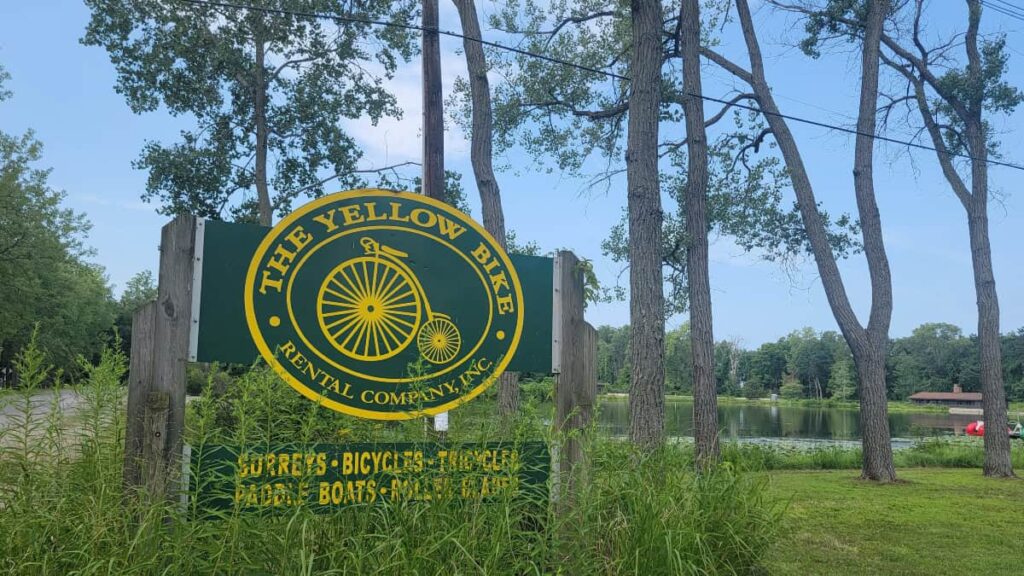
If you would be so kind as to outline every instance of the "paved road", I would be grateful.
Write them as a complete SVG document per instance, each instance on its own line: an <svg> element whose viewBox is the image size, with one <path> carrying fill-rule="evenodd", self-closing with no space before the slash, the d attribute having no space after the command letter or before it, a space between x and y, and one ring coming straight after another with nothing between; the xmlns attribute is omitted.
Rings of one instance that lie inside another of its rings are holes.
<svg viewBox="0 0 1024 576"><path fill-rule="evenodd" d="M18 392L6 390L0 393L0 430L16 424L19 416L25 409L24 397ZM44 419L50 412L57 392L53 390L43 390L33 394L30 398L30 403L33 419L38 420ZM84 398L74 390L66 389L60 391L59 404L65 415L74 413L84 402Z"/></svg>

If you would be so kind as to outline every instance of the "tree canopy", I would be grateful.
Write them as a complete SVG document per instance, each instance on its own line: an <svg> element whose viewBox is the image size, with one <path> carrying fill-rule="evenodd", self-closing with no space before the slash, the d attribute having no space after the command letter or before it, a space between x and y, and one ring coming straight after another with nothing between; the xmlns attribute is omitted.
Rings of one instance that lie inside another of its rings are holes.
<svg viewBox="0 0 1024 576"><path fill-rule="evenodd" d="M274 211L287 211L298 195L319 196L329 181L345 189L362 184L358 163L363 153L341 123L345 119L368 118L373 122L402 115L395 98L383 85L392 76L400 60L411 58L416 46L406 30L350 22L340 25L272 10L347 14L370 19L411 20L419 4L410 0L367 0L353 5L330 0L277 0L260 3L267 11L192 4L171 0L86 0L92 16L81 42L106 49L117 71L116 88L136 114L163 108L175 116L194 119L195 128L182 130L180 142L148 141L133 166L149 173L144 199L159 202L161 214L193 213L200 216L255 221L270 225Z"/></svg>
<svg viewBox="0 0 1024 576"><path fill-rule="evenodd" d="M83 216L64 206L65 193L52 188L48 181L50 170L37 167L42 158L42 145L31 131L19 136L0 132L0 279L0 342L0 364L7 363L29 340L38 326L38 344L51 354L53 362L62 368L73 368L78 355L92 356L101 350L103 337L112 324L114 312L110 290L103 269L86 261L91 252L83 244L90 225ZM3 87L7 74L0 67L0 103L12 95Z"/></svg>

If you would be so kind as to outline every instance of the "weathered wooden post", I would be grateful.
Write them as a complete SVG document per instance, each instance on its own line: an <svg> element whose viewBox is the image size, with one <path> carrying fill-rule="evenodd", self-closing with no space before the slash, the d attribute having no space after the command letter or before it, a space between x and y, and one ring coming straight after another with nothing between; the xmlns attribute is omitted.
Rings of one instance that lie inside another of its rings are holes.
<svg viewBox="0 0 1024 576"><path fill-rule="evenodd" d="M554 343L556 378L555 393L556 408L555 429L559 436L558 463L559 489L563 491L567 501L571 502L574 491L586 478L583 434L590 425L596 398L596 331L583 320L584 304L583 279L578 259L572 252L562 251L556 255L554 265L555 290L554 299Z"/></svg>
<svg viewBox="0 0 1024 576"><path fill-rule="evenodd" d="M133 330L133 338L125 455L125 485L127 489L137 486L152 499L173 498L171 479L177 475L182 447L184 423L186 366L188 360L192 305L192 290L195 261L196 217L183 214L162 228L160 249L161 253L157 301L146 306L136 315L139 331ZM142 467L138 466L141 453Z"/></svg>
<svg viewBox="0 0 1024 576"><path fill-rule="evenodd" d="M424 29L422 37L423 109L423 172L422 189L424 194L435 199L444 200L445 183L444 158L443 102L440 52L438 28L439 24L439 9L438 0L422 0L422 24Z"/></svg>
<svg viewBox="0 0 1024 576"><path fill-rule="evenodd" d="M126 429L123 474L123 481L125 496L129 496L140 486L141 478L144 429L144 407L153 377L154 330L156 302L152 301L145 304L134 312L132 324L132 335L129 368Z"/></svg>

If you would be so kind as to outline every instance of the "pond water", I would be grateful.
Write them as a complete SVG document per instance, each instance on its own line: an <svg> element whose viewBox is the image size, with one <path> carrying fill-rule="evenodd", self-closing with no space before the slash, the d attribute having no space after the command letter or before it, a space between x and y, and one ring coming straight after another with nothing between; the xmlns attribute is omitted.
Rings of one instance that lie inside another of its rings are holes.
<svg viewBox="0 0 1024 576"><path fill-rule="evenodd" d="M860 439L859 410L848 408L798 406L782 406L754 403L720 405L718 409L719 426L722 440L754 441L780 439L800 441L855 441ZM955 435L963 435L965 426L981 416L955 415L937 412L906 412L889 414L891 437L907 439ZM628 435L628 404L625 398L603 397L600 401L599 426L613 435ZM666 404L666 434L670 437L693 437L692 401L667 399Z"/></svg>

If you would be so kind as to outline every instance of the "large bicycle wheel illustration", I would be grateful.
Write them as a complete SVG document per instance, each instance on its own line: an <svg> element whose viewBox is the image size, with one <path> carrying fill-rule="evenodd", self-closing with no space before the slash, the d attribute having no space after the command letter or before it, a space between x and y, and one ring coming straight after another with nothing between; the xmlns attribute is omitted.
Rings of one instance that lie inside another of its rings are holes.
<svg viewBox="0 0 1024 576"><path fill-rule="evenodd" d="M421 356L432 364L445 364L456 356L461 346L461 334L449 317L432 311L423 288L413 272L403 261L407 254L364 236L360 242L366 255L346 260L333 269L322 283L317 300L319 324L324 335L339 352L351 358L364 361L376 361L388 359L402 352L415 340Z"/></svg>

